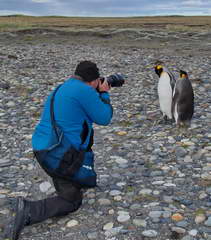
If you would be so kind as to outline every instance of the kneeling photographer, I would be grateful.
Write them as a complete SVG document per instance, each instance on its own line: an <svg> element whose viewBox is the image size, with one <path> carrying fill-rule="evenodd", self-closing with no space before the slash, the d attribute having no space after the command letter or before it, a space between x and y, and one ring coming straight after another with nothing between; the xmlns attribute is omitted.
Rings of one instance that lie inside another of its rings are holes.
<svg viewBox="0 0 211 240"><path fill-rule="evenodd" d="M113 110L110 101L109 93L110 87L118 87L124 85L124 80L122 76L118 74L111 75L107 78L101 78L96 64L90 61L82 61L77 66L74 75L62 84L57 87L48 97L45 103L43 112L39 123L36 127L32 139L32 145L35 156L40 165L52 179L56 190L57 195L52 197L36 201L31 201L21 197L17 198L14 219L10 233L12 235L9 239L17 240L22 230L25 226L44 221L51 217L62 216L75 211L81 206L83 195L82 190L88 188L96 186L96 173L94 169L94 155L92 151L93 139L93 129L92 124L95 123L101 125L108 125L112 118Z"/></svg>

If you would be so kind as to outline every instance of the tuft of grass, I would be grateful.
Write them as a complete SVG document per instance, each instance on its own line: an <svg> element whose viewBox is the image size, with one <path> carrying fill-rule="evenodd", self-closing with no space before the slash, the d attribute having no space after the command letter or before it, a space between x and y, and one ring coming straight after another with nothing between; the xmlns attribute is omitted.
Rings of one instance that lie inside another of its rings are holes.
<svg viewBox="0 0 211 240"><path fill-rule="evenodd" d="M33 112L32 115L32 117L36 119L40 118L41 114L40 112Z"/></svg>
<svg viewBox="0 0 211 240"><path fill-rule="evenodd" d="M24 36L24 39L22 40L27 41L33 41L34 39L34 37L29 35Z"/></svg>
<svg viewBox="0 0 211 240"><path fill-rule="evenodd" d="M122 144L115 143L111 145L112 147L112 148L116 149L122 146L120 145Z"/></svg>
<svg viewBox="0 0 211 240"><path fill-rule="evenodd" d="M201 215L202 215L206 214L206 210L201 208L200 208L196 210L195 213L196 216Z"/></svg>
<svg viewBox="0 0 211 240"><path fill-rule="evenodd" d="M134 187L130 186L127 186L126 191L129 192L133 192L134 191Z"/></svg>
<svg viewBox="0 0 211 240"><path fill-rule="evenodd" d="M148 201L157 201L158 199L159 198L151 195L146 194L144 195L139 195L134 197L134 200L137 201L143 202Z"/></svg>
<svg viewBox="0 0 211 240"><path fill-rule="evenodd" d="M0 31L4 31L3 30L5 31L14 29L18 30L16 29L21 29L22 25L14 23L0 23Z"/></svg>
<svg viewBox="0 0 211 240"><path fill-rule="evenodd" d="M149 169L152 169L156 168L155 164L154 164L151 162L146 162L145 165L145 167Z"/></svg>
<svg viewBox="0 0 211 240"><path fill-rule="evenodd" d="M119 122L118 125L124 127L128 127L132 125L132 122L125 120L123 120Z"/></svg>
<svg viewBox="0 0 211 240"><path fill-rule="evenodd" d="M194 27L190 25L176 25L168 24L166 25L166 29L167 31L176 32L190 32L198 30L201 30L201 26L195 25L195 27Z"/></svg>

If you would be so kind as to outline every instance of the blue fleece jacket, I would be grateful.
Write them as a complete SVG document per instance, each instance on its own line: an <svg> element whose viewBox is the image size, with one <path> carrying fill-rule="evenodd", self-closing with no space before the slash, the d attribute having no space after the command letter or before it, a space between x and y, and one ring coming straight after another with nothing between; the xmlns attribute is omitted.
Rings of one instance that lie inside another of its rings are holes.
<svg viewBox="0 0 211 240"><path fill-rule="evenodd" d="M88 124L89 132L92 128L92 124L95 123L101 125L108 125L112 117L112 107L109 103L109 94L105 92L106 93L99 93L92 87L88 85L82 81L74 78L70 78L60 87L56 93L54 101L54 113L57 126L62 130L66 138L70 143L73 146L77 149L79 149L81 142L81 135L83 128L84 120ZM50 103L52 92L48 97L45 103L43 112L39 123L36 127L32 137L32 144L33 150L42 150L48 148L51 142L52 134L52 130L50 114Z"/></svg>

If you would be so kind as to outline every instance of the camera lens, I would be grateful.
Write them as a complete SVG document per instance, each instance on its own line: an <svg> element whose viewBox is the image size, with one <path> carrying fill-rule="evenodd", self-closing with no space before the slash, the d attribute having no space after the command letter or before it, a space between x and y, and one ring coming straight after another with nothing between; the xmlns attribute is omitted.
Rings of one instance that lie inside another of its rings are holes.
<svg viewBox="0 0 211 240"><path fill-rule="evenodd" d="M114 74L113 74L107 77L107 81L110 86L113 87L121 87L125 82L124 77L120 74L116 74L118 73Z"/></svg>

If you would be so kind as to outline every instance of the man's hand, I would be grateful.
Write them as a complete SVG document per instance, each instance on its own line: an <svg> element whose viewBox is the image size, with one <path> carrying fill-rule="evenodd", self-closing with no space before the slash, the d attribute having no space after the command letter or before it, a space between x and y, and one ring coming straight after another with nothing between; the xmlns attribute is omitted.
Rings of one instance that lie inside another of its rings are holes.
<svg viewBox="0 0 211 240"><path fill-rule="evenodd" d="M110 87L106 79L105 79L102 84L101 80L99 80L98 89L99 92L108 92L110 89Z"/></svg>

